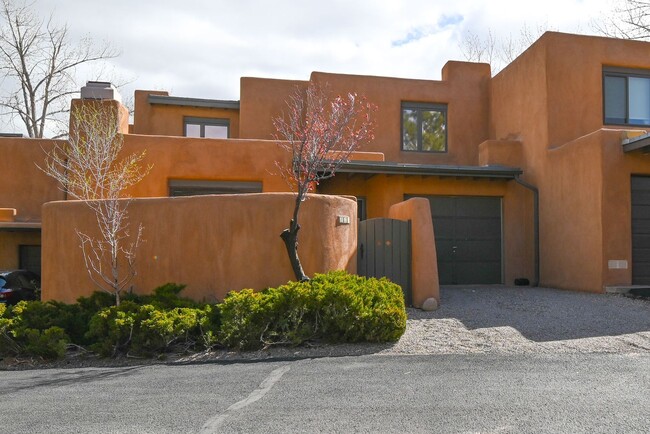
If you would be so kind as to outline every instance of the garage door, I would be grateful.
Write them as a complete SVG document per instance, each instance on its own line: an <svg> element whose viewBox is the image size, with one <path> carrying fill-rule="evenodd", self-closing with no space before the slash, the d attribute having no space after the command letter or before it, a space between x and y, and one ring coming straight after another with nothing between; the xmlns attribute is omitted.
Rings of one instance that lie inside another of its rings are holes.
<svg viewBox="0 0 650 434"><path fill-rule="evenodd" d="M632 225L632 283L638 285L650 285L650 177L633 176L631 180Z"/></svg>
<svg viewBox="0 0 650 434"><path fill-rule="evenodd" d="M503 284L502 271L502 206L500 197L456 196L425 196L430 202L433 221L438 263L440 284Z"/></svg>

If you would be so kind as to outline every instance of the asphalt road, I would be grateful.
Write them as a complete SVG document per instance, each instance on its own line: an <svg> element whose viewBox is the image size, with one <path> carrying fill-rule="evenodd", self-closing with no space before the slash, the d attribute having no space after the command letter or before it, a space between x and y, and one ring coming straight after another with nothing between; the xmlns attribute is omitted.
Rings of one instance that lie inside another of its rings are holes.
<svg viewBox="0 0 650 434"><path fill-rule="evenodd" d="M502 355L367 356L250 363L131 367L127 368L11 371L0 372L1 433L78 433L319 432L466 432L496 433L513 432L648 432L650 428L650 354L555 355L557 356Z"/></svg>

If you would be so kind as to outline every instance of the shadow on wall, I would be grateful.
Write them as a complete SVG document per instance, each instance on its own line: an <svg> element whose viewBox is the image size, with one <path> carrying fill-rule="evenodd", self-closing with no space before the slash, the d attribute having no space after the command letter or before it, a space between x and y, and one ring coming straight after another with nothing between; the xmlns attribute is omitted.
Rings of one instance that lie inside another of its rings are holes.
<svg viewBox="0 0 650 434"><path fill-rule="evenodd" d="M441 308L430 317L456 319L460 321L469 329L477 329L499 327L512 327L529 340L540 342L607 336L613 336L650 331L650 302L613 295L585 293L543 288L517 287L441 287Z"/></svg>

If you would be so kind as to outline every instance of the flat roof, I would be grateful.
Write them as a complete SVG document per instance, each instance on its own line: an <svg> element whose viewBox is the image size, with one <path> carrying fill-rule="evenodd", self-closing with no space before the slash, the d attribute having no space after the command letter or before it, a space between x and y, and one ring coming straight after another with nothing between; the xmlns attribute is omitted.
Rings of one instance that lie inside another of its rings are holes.
<svg viewBox="0 0 650 434"><path fill-rule="evenodd" d="M18 222L12 221L10 222L0 222L0 231L41 231L41 222Z"/></svg>
<svg viewBox="0 0 650 434"><path fill-rule="evenodd" d="M388 175L413 175L428 176L451 177L464 177L498 179L513 179L517 176L523 174L523 169L504 166L464 166L442 165L435 165L404 163L368 161L349 161L341 165L336 173L362 174L373 175L381 174Z"/></svg>
<svg viewBox="0 0 650 434"><path fill-rule="evenodd" d="M207 99L169 96L149 94L148 97L148 102L151 104L163 105L184 106L207 108L236 109L237 111L240 107L240 102L231 100L223 100Z"/></svg>
<svg viewBox="0 0 650 434"><path fill-rule="evenodd" d="M625 139L622 141L623 151L627 153L632 151L641 150L646 153L650 151L650 132L642 135L635 137Z"/></svg>

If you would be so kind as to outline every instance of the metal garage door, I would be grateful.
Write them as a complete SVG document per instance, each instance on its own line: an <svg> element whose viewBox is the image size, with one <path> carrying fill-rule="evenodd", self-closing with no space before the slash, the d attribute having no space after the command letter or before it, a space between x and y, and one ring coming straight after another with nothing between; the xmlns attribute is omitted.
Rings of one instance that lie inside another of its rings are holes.
<svg viewBox="0 0 650 434"><path fill-rule="evenodd" d="M650 285L650 177L632 176L631 181L632 225L632 283L638 285Z"/></svg>
<svg viewBox="0 0 650 434"><path fill-rule="evenodd" d="M503 284L502 271L502 206L500 197L456 196L425 196L430 201L437 252L440 284Z"/></svg>

